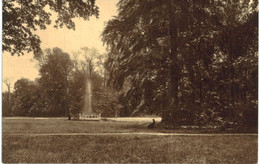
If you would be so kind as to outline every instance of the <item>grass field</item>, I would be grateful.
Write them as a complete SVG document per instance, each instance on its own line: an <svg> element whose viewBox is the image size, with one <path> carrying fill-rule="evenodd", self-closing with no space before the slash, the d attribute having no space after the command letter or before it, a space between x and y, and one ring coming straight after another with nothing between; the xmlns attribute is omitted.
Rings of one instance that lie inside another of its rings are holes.
<svg viewBox="0 0 260 164"><path fill-rule="evenodd" d="M131 162L138 163L158 163L162 162L179 163L257 163L257 136L250 136L246 135L238 136L168 136L138 135L134 134L136 132L152 132L155 130L146 129L147 123L143 122L127 122L105 121L96 122L78 121L70 121L63 119L3 119L2 158L4 163L96 163L127 163ZM67 133L111 133L109 132L120 133L125 132L134 133L131 135L117 135L95 136L78 135L74 136L70 135L65 136L61 135L53 136L31 136L26 134Z"/></svg>

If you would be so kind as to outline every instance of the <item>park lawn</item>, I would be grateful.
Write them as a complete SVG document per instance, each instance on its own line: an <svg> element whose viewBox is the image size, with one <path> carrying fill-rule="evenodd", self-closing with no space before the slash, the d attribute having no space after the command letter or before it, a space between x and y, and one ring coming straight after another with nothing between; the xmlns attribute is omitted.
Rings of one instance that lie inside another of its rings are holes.
<svg viewBox="0 0 260 164"><path fill-rule="evenodd" d="M98 136L76 135L61 135L49 136L51 135L41 136L36 134L64 133L112 133L151 132L155 132L159 129L146 129L148 123L138 122L126 122L104 121L95 122L81 121L69 121L65 119L7 119L3 118L2 125L2 158L4 163L96 163L127 163L131 162L138 163L142 162L147 163L171 162L172 163L201 163L205 162L212 163L257 163L257 135L223 136L160 136L138 135L134 134L128 135L114 135Z"/></svg>
<svg viewBox="0 0 260 164"><path fill-rule="evenodd" d="M67 120L67 118L50 118L46 119L36 118L23 118L3 118L2 123L2 131L5 133L120 133L143 132L151 132L174 133L190 133L194 134L199 133L197 134L204 133L230 133L230 131L222 131L218 129L165 129L161 127L157 121L156 125L154 129L147 129L147 125L153 121L147 122L148 121L143 122L139 122L115 121L104 121L106 120L98 121L85 121L71 120Z"/></svg>
<svg viewBox="0 0 260 164"><path fill-rule="evenodd" d="M61 118L39 119L30 119L32 118L24 119L9 119L3 118L2 123L2 129L3 133L27 133L31 134L36 133L120 133L137 132L152 131L151 129L147 129L147 125L150 123L140 122L127 122L105 121L83 121L71 120L67 120L67 118Z"/></svg>
<svg viewBox="0 0 260 164"><path fill-rule="evenodd" d="M3 135L3 162L6 163L85 163L127 163L131 162L138 163L161 163L163 162L178 163L257 163L257 136L139 136L135 135L113 136L44 136L23 136Z"/></svg>

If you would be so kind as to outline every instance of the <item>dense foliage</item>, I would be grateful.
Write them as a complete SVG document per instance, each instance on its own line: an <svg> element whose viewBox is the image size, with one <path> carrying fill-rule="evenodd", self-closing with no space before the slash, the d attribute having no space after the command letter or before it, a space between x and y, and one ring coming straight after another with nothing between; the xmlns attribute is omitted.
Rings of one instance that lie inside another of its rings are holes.
<svg viewBox="0 0 260 164"><path fill-rule="evenodd" d="M13 104L14 100L13 102L13 95L12 93L4 92L2 94L2 116L11 116Z"/></svg>
<svg viewBox="0 0 260 164"><path fill-rule="evenodd" d="M89 78L87 73L89 68L92 68L92 73L91 77L92 85L92 99L93 111L96 113L100 113L104 116L114 116L116 113L117 103L117 95L114 90L106 86L106 80L104 74L104 68L101 61L104 60L104 54L100 54L96 49L92 49L84 48L84 52L80 51L72 61L69 55L58 48L46 49L41 56L37 56L39 66L40 78L36 79L34 82L27 79L20 79L15 82L14 91L13 93L3 93L3 115L6 116L62 116L67 116L70 114L76 115L81 112L85 102L86 91L86 79ZM77 56L81 56L84 54L82 59L77 58Z"/></svg>
<svg viewBox="0 0 260 164"><path fill-rule="evenodd" d="M128 114L135 114L145 112L160 114L166 126L177 127L184 125L206 125L217 124L248 125L257 126L257 89L258 73L257 69L258 21L258 15L257 2L246 0L239 1L205 0L201 1L183 0L123 0L118 3L119 12L118 16L108 22L103 34L103 40L108 46L109 54L106 66L110 74L110 81L117 90L125 90L121 96L121 102Z"/></svg>
<svg viewBox="0 0 260 164"><path fill-rule="evenodd" d="M103 40L109 51L107 58L96 50L85 47L74 54L73 59L59 48L50 49L35 56L39 63L40 78L33 82L26 79L20 79L15 84L14 93L3 93L3 101L7 109L4 115L39 116L64 116L70 113L75 114L79 113L84 106L84 101L86 86L86 79L90 79L92 83L92 102L94 112L100 113L104 116L134 116L142 114L156 114L162 116L163 125L174 128L186 125L210 126L214 127L219 125L225 128L234 127L257 127L258 113L257 107L258 103L257 95L258 87L258 8L257 1L243 0L141 0L120 0L118 4L118 15L108 22L102 34ZM18 35L14 33L11 37L12 29L30 22L21 15L17 16L17 20L21 20L21 24L15 25L7 21L6 14L16 14L22 10L9 1L3 4L4 28L3 50L13 53L21 54L23 50L38 52L40 40L30 31L38 26L44 29L49 20L49 15L45 12L41 12L44 6L49 5L51 9L58 13L57 27L64 24L69 28L75 28L71 18L78 16L86 18L92 15L98 15L98 11L94 0L90 0L86 3L82 1L57 1L53 2L50 0L39 3L29 3L25 1L17 1L16 3L26 7L36 7L37 14L27 19L33 19L32 23L22 27L23 32L17 32L22 35L17 37L16 43L6 41Z"/></svg>
<svg viewBox="0 0 260 164"><path fill-rule="evenodd" d="M33 32L38 29L46 29L46 25L51 24L51 17L52 13L57 13L57 17L55 21L54 28L61 28L65 26L70 29L75 29L75 25L72 18L80 17L87 21L91 15L98 17L98 8L95 4L95 0L43 0L3 0L3 32L3 44L2 42L3 51L9 52L13 55L22 55L26 52L33 52L35 56L41 52L40 44L41 42L39 36Z"/></svg>

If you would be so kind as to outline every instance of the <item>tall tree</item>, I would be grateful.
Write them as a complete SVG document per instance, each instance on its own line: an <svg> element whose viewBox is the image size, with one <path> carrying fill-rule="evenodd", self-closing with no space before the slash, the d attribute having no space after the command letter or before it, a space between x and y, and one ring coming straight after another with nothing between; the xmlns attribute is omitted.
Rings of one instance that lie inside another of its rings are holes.
<svg viewBox="0 0 260 164"><path fill-rule="evenodd" d="M32 98L32 93L33 89L32 88L34 87L34 83L32 81L23 78L23 79L18 80L15 82L14 89L14 94L13 92L14 100L14 105L12 109L13 114L17 116L27 116L29 115L29 111L32 106L33 106L34 102Z"/></svg>
<svg viewBox="0 0 260 164"><path fill-rule="evenodd" d="M10 99L11 91L12 83L12 79L10 78L5 78L3 81L4 85L5 84L7 88L6 101L6 106L5 110L7 110L6 113L11 113Z"/></svg>
<svg viewBox="0 0 260 164"><path fill-rule="evenodd" d="M68 97L69 79L68 77L71 70L72 70L73 64L71 60L69 55L58 48L54 48L51 50L52 49L47 49L43 55L41 57L37 58L40 62L40 69L39 69L41 77L39 80L39 83L42 88L43 95L47 98L46 106L45 107L46 113L59 116L66 116L68 113L68 107L69 101Z"/></svg>
<svg viewBox="0 0 260 164"><path fill-rule="evenodd" d="M70 103L73 114L78 114L82 110L84 103L84 97L87 96L85 92L86 92L86 82L90 80L92 81L91 89L92 93L92 103L93 112L102 114L102 116L114 116L117 108L117 96L114 90L105 85L106 80L106 76L104 74L105 70L104 65L104 59L106 54L100 54L96 48L83 47L80 51L74 53L74 57L73 61L74 65L73 71L71 72L70 79L70 93L71 103Z"/></svg>
<svg viewBox="0 0 260 164"><path fill-rule="evenodd" d="M14 104L13 97L13 93L3 92L2 95L2 114L3 118L5 116L11 116L13 115L12 108Z"/></svg>
<svg viewBox="0 0 260 164"><path fill-rule="evenodd" d="M165 123L171 126L176 127L186 124L202 123L206 123L217 118L219 113L225 113L230 103L232 107L239 101L233 101L238 94L238 88L241 88L241 84L235 82L240 78L236 74L234 64L238 57L247 54L246 61L250 55L253 63L257 60L252 56L255 56L257 51L256 45L257 41L257 15L258 11L254 2L246 1L187 1L183 0L179 1L174 0L160 1L145 0L141 1L129 0L118 2L119 12L119 16L109 21L103 33L103 41L108 45L109 53L106 65L110 73L110 80L117 89L122 89L128 81L130 85L124 96L126 99L125 106L132 104L130 108L134 109L134 112L144 110L154 111L153 108L159 109ZM226 95L224 88L230 86L230 96ZM244 27L247 27L248 33L245 33ZM222 71L229 71L227 76ZM216 88L222 84L221 82L225 87ZM150 87L146 87L148 83ZM228 98L227 102L224 100Z"/></svg>

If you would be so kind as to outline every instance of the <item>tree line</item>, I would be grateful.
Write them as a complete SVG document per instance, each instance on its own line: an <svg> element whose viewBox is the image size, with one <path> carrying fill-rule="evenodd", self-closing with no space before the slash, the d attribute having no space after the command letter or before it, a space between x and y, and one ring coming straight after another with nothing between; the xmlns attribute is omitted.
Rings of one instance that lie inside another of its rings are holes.
<svg viewBox="0 0 260 164"><path fill-rule="evenodd" d="M3 50L15 54L22 55L24 51L33 52L39 64L40 78L32 82L26 79L20 79L15 84L14 92L3 93L3 110L3 115L54 116L65 116L68 112L77 113L83 104L86 75L86 71L93 70L93 105L94 111L103 113L105 115L134 116L144 114L156 114L162 117L162 123L167 127L175 128L184 125L215 125L249 127L257 128L258 82L258 50L258 1L242 0L137 0L120 0L118 4L118 15L107 23L102 35L103 41L107 45L108 55L105 60L95 56L95 61L102 63L103 69L95 69L93 64L94 58L84 53L90 53L90 49L82 49L81 53L85 54L84 61L77 59L76 54L72 60L68 54L57 48L41 52L39 37L32 33L36 28L45 29L50 23L50 14L43 9L48 5L51 11L59 13L54 26L58 28L65 26L70 29L75 28L72 18L81 17L86 20L91 16L98 16L98 8L95 4L95 0L81 1L73 1L51 0L39 2L35 0L31 2L27 1L17 1L15 6L14 1L4 1L3 6Z"/></svg>
<svg viewBox="0 0 260 164"><path fill-rule="evenodd" d="M106 73L104 67L105 54L101 54L94 48L83 47L80 51L74 53L73 59L70 59L70 55L58 48L46 49L42 55L35 57L38 63L40 77L33 81L23 78L16 81L14 85L14 90L11 94L10 90L4 93L3 94L3 115L6 116L67 116L71 114L76 116L81 111L84 106L84 97L86 93L86 79L91 78L92 84L92 99L93 111L96 113L100 113L104 116L114 116L117 106L117 92L106 85ZM91 77L87 73L91 71Z"/></svg>
<svg viewBox="0 0 260 164"><path fill-rule="evenodd" d="M110 76L109 83L118 90L124 91L119 98L124 107L125 114L154 113L162 116L162 121L165 126L174 128L184 125L217 125L222 124L226 126L246 126L257 127L257 115L258 65L257 61L258 33L258 6L256 1L243 0L239 1L233 0L155 0L121 0L118 4L118 16L108 22L102 35L103 39L109 50L106 66Z"/></svg>

